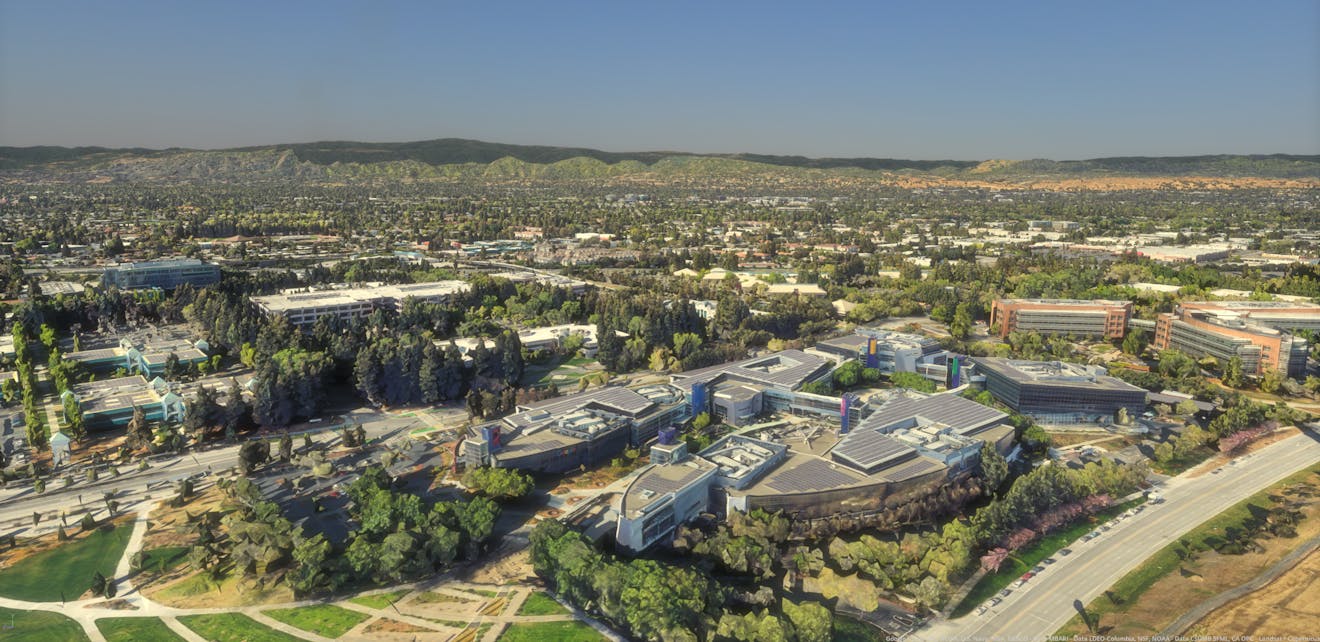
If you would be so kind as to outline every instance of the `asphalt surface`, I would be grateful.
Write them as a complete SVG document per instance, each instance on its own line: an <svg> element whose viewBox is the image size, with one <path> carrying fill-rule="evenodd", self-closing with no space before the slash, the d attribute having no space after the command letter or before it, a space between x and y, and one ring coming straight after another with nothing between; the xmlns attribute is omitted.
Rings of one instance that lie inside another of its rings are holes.
<svg viewBox="0 0 1320 642"><path fill-rule="evenodd" d="M1133 517L1111 523L1112 527L1090 542L1079 541L1070 546L1074 553L1059 560L982 615L970 614L956 620L936 622L912 634L911 639L929 642L948 640L1037 640L1052 635L1076 614L1075 601L1086 605L1156 552L1211 517L1297 471L1320 461L1320 438L1313 431L1285 439L1210 472L1192 478L1175 476L1157 489L1166 501L1151 505Z"/></svg>
<svg viewBox="0 0 1320 642"><path fill-rule="evenodd" d="M46 479L47 490L38 495L29 484L14 484L0 491L0 535L13 534L29 535L32 525L31 519L34 512L56 517L60 512L76 513L83 507L103 508L103 493L112 492L125 511L153 494L170 493L179 479L204 473L218 473L235 467L238 462L238 445L230 445L177 455L164 455L151 458L149 470L139 472L131 465L122 466L123 475L117 478L103 473L97 482L88 483L76 475L74 486L65 489L58 474ZM368 411L349 414L350 418L361 424L370 440L395 443L411 429L423 425L417 418ZM339 439L339 430L329 430L314 436L315 441L325 443ZM302 440L294 437L295 450L301 450ZM53 528L55 522L44 521L40 526Z"/></svg>

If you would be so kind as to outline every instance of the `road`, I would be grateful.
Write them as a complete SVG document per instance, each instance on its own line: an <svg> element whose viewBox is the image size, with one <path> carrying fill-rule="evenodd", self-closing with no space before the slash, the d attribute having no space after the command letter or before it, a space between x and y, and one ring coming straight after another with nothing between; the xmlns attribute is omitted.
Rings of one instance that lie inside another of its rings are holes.
<svg viewBox="0 0 1320 642"><path fill-rule="evenodd" d="M1039 639L1052 635L1076 614L1074 600L1086 605L1160 549L1208 519L1291 474L1320 461L1320 435L1304 433L1280 441L1221 468L1219 473L1206 473L1195 478L1181 477L1169 479L1159 491L1166 501L1118 523L1092 542L1073 544L1073 554L1062 558L983 615L970 614L957 620L936 622L913 634L912 638L927 642L950 640Z"/></svg>
<svg viewBox="0 0 1320 642"><path fill-rule="evenodd" d="M19 534L30 537L31 518L35 511L52 518L63 511L72 514L80 512L83 505L103 511L102 493L113 491L122 511L128 510L151 493L172 492L171 483L186 476L209 472L217 472L235 467L238 461L238 445L231 445L173 456L160 456L152 459L148 471L137 471L131 466L120 467L125 473L119 478L103 473L97 482L89 483L79 477L72 487L64 488L57 475L47 479L47 491L38 495L30 485L12 484L0 491L0 534ZM414 417L402 417L375 411L349 413L351 419L362 425L369 439L390 441L407 434L409 430L423 425ZM316 435L313 440L326 444L339 438L339 431L330 430ZM55 527L56 521L42 521L42 530ZM302 441L295 438L295 447L300 449Z"/></svg>

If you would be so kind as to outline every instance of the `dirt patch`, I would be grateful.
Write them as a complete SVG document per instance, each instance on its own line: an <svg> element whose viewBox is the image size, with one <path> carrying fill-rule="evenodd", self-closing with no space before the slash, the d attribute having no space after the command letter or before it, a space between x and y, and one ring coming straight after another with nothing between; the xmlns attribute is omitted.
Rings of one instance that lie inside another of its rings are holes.
<svg viewBox="0 0 1320 642"><path fill-rule="evenodd" d="M1192 627L1186 635L1249 636L1259 638L1263 636L1312 636L1320 619L1320 552L1313 552L1288 571L1266 586L1215 611Z"/></svg>
<svg viewBox="0 0 1320 642"><path fill-rule="evenodd" d="M373 622L363 629L363 633L405 633L432 632L432 630L427 628L395 620L384 618L380 618Z"/></svg>
<svg viewBox="0 0 1320 642"><path fill-rule="evenodd" d="M139 607L134 604L123 599L116 599L112 600L97 602L87 604L82 608L97 609L120 610L138 610Z"/></svg>
<svg viewBox="0 0 1320 642"><path fill-rule="evenodd" d="M529 552L525 549L514 554L500 557L473 570L468 578L472 583L500 585L533 581L536 579L531 565Z"/></svg>

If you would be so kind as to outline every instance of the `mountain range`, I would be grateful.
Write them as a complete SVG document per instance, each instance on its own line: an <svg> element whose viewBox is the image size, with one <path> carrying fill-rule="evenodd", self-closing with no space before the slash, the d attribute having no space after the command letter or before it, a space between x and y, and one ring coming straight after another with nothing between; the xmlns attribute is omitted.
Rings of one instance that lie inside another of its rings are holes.
<svg viewBox="0 0 1320 642"><path fill-rule="evenodd" d="M678 175L742 176L787 174L800 178L834 176L851 177L905 176L977 181L1123 177L1179 177L1300 179L1309 184L1320 177L1320 155L1217 155L1162 157L1117 157L1066 161L1040 160L910 160L883 158L817 158L752 154L695 154L676 151L610 152L586 148L517 145L448 138L395 144L336 141L259 146L217 150L78 147L0 147L0 178L7 181L124 182L267 180L342 181L370 179L434 180L470 177L576 179L647 175L670 177Z"/></svg>

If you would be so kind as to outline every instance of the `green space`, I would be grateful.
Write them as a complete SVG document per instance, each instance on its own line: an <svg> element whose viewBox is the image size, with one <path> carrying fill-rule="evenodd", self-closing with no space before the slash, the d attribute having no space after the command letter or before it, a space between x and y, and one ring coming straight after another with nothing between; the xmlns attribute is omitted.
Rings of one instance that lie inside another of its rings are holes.
<svg viewBox="0 0 1320 642"><path fill-rule="evenodd" d="M114 528L98 529L86 536L20 560L0 573L0 596L33 602L51 602L76 600L90 587L94 573L99 571L107 577L111 577L125 549L132 530L131 523Z"/></svg>
<svg viewBox="0 0 1320 642"><path fill-rule="evenodd" d="M956 618L965 615L1019 578L1046 558L1054 556L1059 550L1066 547L1088 532L1117 515L1145 502L1145 498L1139 498L1115 506L1100 512L1086 519L1080 520L1067 528L1045 536L1023 549L1005 559L998 572L985 574L951 613L951 617Z"/></svg>
<svg viewBox="0 0 1320 642"><path fill-rule="evenodd" d="M1190 469L1214 456L1218 452L1202 444L1187 453L1166 461L1152 461L1151 466L1153 471L1160 474L1170 476L1176 476Z"/></svg>
<svg viewBox="0 0 1320 642"><path fill-rule="evenodd" d="M583 357L566 358L562 355L556 355L541 363L526 363L520 383L521 386L547 385L553 382L561 386L565 384L573 384L591 371L591 366L596 365L596 360Z"/></svg>
<svg viewBox="0 0 1320 642"><path fill-rule="evenodd" d="M25 611L0 608L0 640L10 640L28 642L65 642L84 641L88 639L81 626L71 619L59 614L42 611Z"/></svg>
<svg viewBox="0 0 1320 642"><path fill-rule="evenodd" d="M267 610L264 614L283 623L329 638L337 638L372 616L329 604L321 604L296 608Z"/></svg>
<svg viewBox="0 0 1320 642"><path fill-rule="evenodd" d="M501 642L596 642L606 640L602 635L584 623L577 621L563 621L514 624L510 625L498 639Z"/></svg>
<svg viewBox="0 0 1320 642"><path fill-rule="evenodd" d="M883 639L881 631L868 623L836 613L833 617L833 634L832 641L837 642L873 642L879 639Z"/></svg>
<svg viewBox="0 0 1320 642"><path fill-rule="evenodd" d="M1162 578L1180 569L1188 557L1200 551L1212 550L1232 539L1235 533L1240 534L1248 531L1247 524L1257 519L1253 512L1275 505L1270 496L1278 493L1281 488L1301 482L1320 472L1320 464L1294 474L1259 492L1209 519L1160 550L1116 582L1104 595L1087 605L1086 611L1094 621L1099 621L1105 614L1123 610L1132 605L1152 586ZM1061 630L1074 630L1084 626L1079 615L1073 617Z"/></svg>
<svg viewBox="0 0 1320 642"><path fill-rule="evenodd" d="M391 604L396 603L403 597L412 591L405 589L390 592L359 596L351 599L350 601L357 604L371 608L378 609L390 608Z"/></svg>
<svg viewBox="0 0 1320 642"><path fill-rule="evenodd" d="M170 570L186 562L189 548L184 546L175 546L173 547L160 547L142 551L139 568L146 571L152 571L160 573Z"/></svg>
<svg viewBox="0 0 1320 642"><path fill-rule="evenodd" d="M237 613L222 613L198 615L182 616L177 619L199 635L213 642L298 642L300 639L262 625L248 616Z"/></svg>
<svg viewBox="0 0 1320 642"><path fill-rule="evenodd" d="M120 617L97 619L96 626L108 642L181 642L183 638L170 629L161 619L153 617Z"/></svg>
<svg viewBox="0 0 1320 642"><path fill-rule="evenodd" d="M552 615L567 614L570 612L547 594L540 592L535 592L530 594L526 600L517 611L517 615L522 616Z"/></svg>

